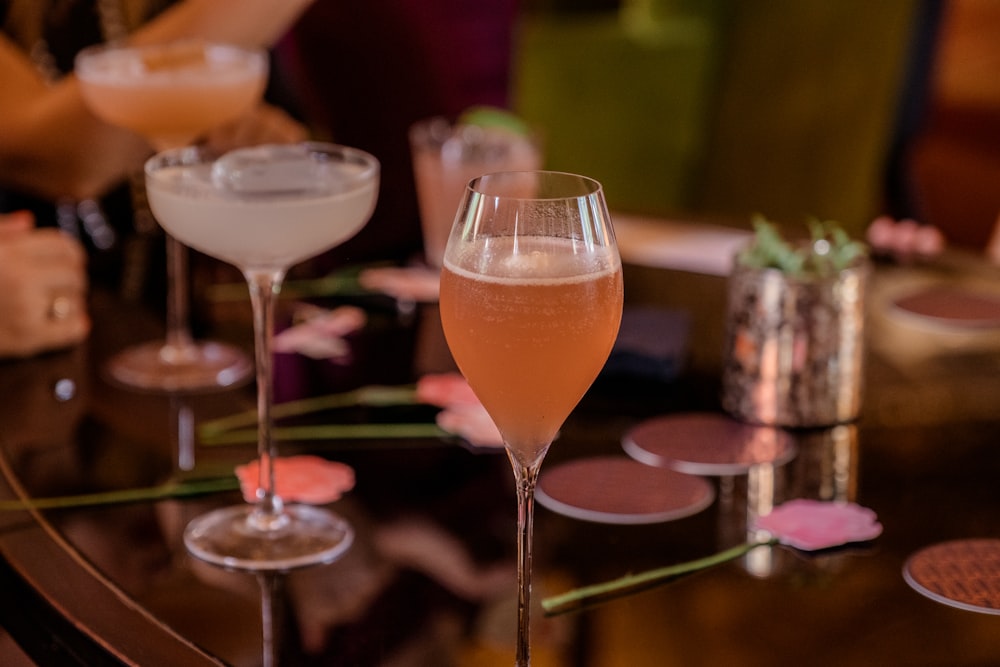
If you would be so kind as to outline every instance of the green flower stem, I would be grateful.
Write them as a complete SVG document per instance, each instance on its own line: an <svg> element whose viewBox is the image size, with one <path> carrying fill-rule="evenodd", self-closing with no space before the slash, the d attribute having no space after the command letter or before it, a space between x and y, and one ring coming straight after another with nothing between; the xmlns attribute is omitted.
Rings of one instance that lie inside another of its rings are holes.
<svg viewBox="0 0 1000 667"><path fill-rule="evenodd" d="M335 296L359 296L368 295L372 292L361 286L358 280L359 271L346 271L333 273L319 278L286 281L282 286L282 298L311 298ZM209 286L206 291L207 298L212 301L217 302L247 300L249 296L246 282L217 284Z"/></svg>
<svg viewBox="0 0 1000 667"><path fill-rule="evenodd" d="M361 405L377 407L407 405L417 405L415 386L392 387L384 386L369 386L346 392L331 394L284 402L273 406L272 415L275 419L302 415L323 410ZM221 433L236 428L256 425L257 419L256 408L236 414L203 422L199 427L199 435L203 440L216 439Z"/></svg>
<svg viewBox="0 0 1000 667"><path fill-rule="evenodd" d="M383 424L336 424L281 427L274 429L274 437L280 440L292 441L352 439L402 439L447 437L451 435L432 423L387 423ZM241 429L224 432L216 432L202 436L201 443L207 445L226 445L257 442L257 429Z"/></svg>
<svg viewBox="0 0 1000 667"><path fill-rule="evenodd" d="M584 587L542 600L542 606L547 617L585 609L601 603L650 589L657 586L669 583L683 576L713 567L736 559L761 546L773 546L779 542L775 539L745 543L706 557L637 574L630 574L614 580Z"/></svg>
<svg viewBox="0 0 1000 667"><path fill-rule="evenodd" d="M193 480L167 483L157 486L83 494L23 500L0 500L0 511L6 511L35 509L42 510L119 504L189 497L239 489L239 481L234 477Z"/></svg>

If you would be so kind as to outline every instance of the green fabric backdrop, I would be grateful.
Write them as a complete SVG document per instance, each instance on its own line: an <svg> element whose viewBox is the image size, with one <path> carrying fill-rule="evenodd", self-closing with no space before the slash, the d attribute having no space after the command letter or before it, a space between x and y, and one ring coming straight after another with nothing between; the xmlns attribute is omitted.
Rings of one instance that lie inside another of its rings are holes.
<svg viewBox="0 0 1000 667"><path fill-rule="evenodd" d="M621 210L667 216L691 213L747 218L756 211L783 222L798 223L810 216L834 219L859 232L879 210L884 158L894 121L913 13L913 0L659 0L631 0L616 10L576 12L562 8L527 11L518 30L512 94L516 111L539 127L545 137L548 167L588 174L603 181L611 207Z"/></svg>

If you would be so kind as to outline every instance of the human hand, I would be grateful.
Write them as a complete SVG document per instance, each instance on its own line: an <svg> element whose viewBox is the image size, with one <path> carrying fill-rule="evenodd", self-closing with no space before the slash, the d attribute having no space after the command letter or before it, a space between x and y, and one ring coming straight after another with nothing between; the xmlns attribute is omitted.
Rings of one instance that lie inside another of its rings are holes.
<svg viewBox="0 0 1000 667"><path fill-rule="evenodd" d="M262 104L238 119L209 133L205 141L206 145L216 153L221 154L240 147L274 143L293 143L304 141L308 136L306 128L281 109L267 104Z"/></svg>
<svg viewBox="0 0 1000 667"><path fill-rule="evenodd" d="M90 321L86 306L86 255L79 243L56 229L35 229L31 214L21 212L0 216L0 356L27 357L41 352L67 347L83 340L90 331Z"/></svg>

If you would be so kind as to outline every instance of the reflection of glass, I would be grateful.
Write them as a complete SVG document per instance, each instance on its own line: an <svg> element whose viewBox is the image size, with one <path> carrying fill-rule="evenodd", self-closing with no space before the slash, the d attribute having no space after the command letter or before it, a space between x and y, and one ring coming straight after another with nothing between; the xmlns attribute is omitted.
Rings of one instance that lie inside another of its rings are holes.
<svg viewBox="0 0 1000 667"><path fill-rule="evenodd" d="M766 463L752 465L741 474L723 475L718 478L718 536L721 548L728 548L738 545L767 541L770 537L769 532L756 528L756 523L759 518L768 514L777 506L789 498L789 484L792 473L789 467ZM739 565L749 574L757 578L768 578L778 573L786 564L787 553L769 546L761 546L753 549L739 558Z"/></svg>
<svg viewBox="0 0 1000 667"><path fill-rule="evenodd" d="M86 105L105 122L131 130L147 139L157 150L180 147L247 112L260 99L265 85L267 62L263 52L226 45L185 42L166 45L139 47L98 46L83 50L77 57L75 69ZM122 351L109 361L109 375L125 385L150 390L194 390L228 386L245 379L252 369L249 361L237 348L210 341L194 342L189 329L188 265L186 248L167 235L167 341L142 344Z"/></svg>
<svg viewBox="0 0 1000 667"><path fill-rule="evenodd" d="M854 424L845 424L826 429L803 430L797 433L800 455L795 465L796 496L836 502L855 502L857 498L858 474L858 427Z"/></svg>
<svg viewBox="0 0 1000 667"><path fill-rule="evenodd" d="M725 547L746 542L757 542L768 538L770 533L755 527L756 521L790 499L803 498L839 503L855 502L857 494L858 428L856 424L844 424L825 429L801 429L787 433L787 437L794 439L796 456L793 461L759 462L747 468L744 475L724 475L719 478L719 518L720 540ZM742 567L751 575L762 578L769 577L786 570L796 562L787 550L760 546L741 558ZM816 570L831 569L840 566L846 557L839 550L810 557L811 567ZM746 425L743 428L766 431L766 427Z"/></svg>
<svg viewBox="0 0 1000 667"><path fill-rule="evenodd" d="M768 514L773 510L777 500L780 496L779 490L780 482L777 476L776 466L772 464L755 465L747 471L747 505L746 510L747 542L762 541L768 537L767 533L755 527L757 519ZM772 547L753 549L742 558L742 563L747 572L757 577L767 577L773 573L775 566Z"/></svg>
<svg viewBox="0 0 1000 667"><path fill-rule="evenodd" d="M458 205L469 180L488 172L537 170L541 167L541 154L537 143L532 137L504 128L452 123L444 117L435 117L415 123L410 129L409 135L425 250L425 259L430 266L440 268L445 247Z"/></svg>
<svg viewBox="0 0 1000 667"><path fill-rule="evenodd" d="M262 651L262 667L273 667L278 664L278 654L280 643L280 638L277 632L278 627L276 623L275 604L278 600L278 595L284 581L281 574L264 572L257 575L257 579L261 597Z"/></svg>
<svg viewBox="0 0 1000 667"><path fill-rule="evenodd" d="M172 395L170 399L171 417L171 424L174 431L171 441L176 444L175 459L175 464L178 470L189 471L193 469L195 464L195 420L193 411L185 395Z"/></svg>
<svg viewBox="0 0 1000 667"><path fill-rule="evenodd" d="M444 257L440 298L442 325L455 361L500 430L513 466L518 492L518 566L519 584L517 665L529 665L528 627L534 490L541 463L559 428L590 386L609 356L619 327L623 296L621 264L600 184L586 177L554 172L493 173L471 181L460 206Z"/></svg>
<svg viewBox="0 0 1000 667"><path fill-rule="evenodd" d="M288 267L333 247L354 235L370 217L377 197L379 164L370 154L344 147L317 143L246 148L215 159L202 149L190 147L159 154L146 163L147 192L153 213L168 232L187 245L240 268L248 283L254 315L259 424L260 481L256 504L217 510L192 521L184 536L189 550L198 558L227 567L250 570L281 570L333 560L350 544L352 532L348 524L328 511L308 506L285 505L275 492L274 467L276 448L272 439L271 408L273 401L271 344L274 302Z"/></svg>

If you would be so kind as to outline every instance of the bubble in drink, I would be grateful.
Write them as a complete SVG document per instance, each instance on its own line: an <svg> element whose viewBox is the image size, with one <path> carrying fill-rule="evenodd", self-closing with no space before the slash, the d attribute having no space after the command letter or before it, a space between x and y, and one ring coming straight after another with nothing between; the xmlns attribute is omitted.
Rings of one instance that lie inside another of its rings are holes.
<svg viewBox="0 0 1000 667"><path fill-rule="evenodd" d="M511 254L501 251L497 252L492 270L487 268L485 272L497 277L525 280L560 280L586 274L603 272L614 263L612 256L599 248L591 248L586 252L558 252L559 248L573 247L576 243L569 239L535 237L529 240L523 238L518 242L519 250Z"/></svg>
<svg viewBox="0 0 1000 667"><path fill-rule="evenodd" d="M521 278L545 276L550 275L552 271L550 256L543 252L533 251L504 257L501 261L502 275Z"/></svg>

